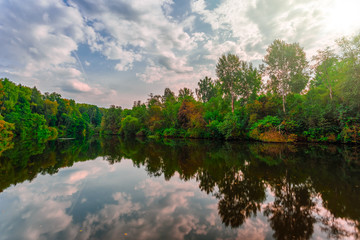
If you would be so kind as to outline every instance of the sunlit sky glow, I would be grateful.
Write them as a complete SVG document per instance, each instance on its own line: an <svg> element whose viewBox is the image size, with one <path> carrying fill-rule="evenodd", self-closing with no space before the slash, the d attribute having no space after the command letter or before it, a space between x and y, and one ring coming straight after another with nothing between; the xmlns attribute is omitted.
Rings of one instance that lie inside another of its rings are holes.
<svg viewBox="0 0 360 240"><path fill-rule="evenodd" d="M79 102L84 102L106 107L112 104L130 108L135 100L146 100L148 93L162 94L165 87L169 87L176 92L183 87L195 88L199 79L206 76L215 77L215 65L218 58L224 53L231 52L239 55L241 59L258 64L264 56L267 46L275 39L280 39L290 42L298 42L306 51L309 58L317 50L333 44L335 39L360 32L360 0L231 0L215 1L193 0L119 0L115 1L95 0L11 0L0 0L0 77L7 77L11 80L31 87L35 85L43 92L58 92L64 97L74 99Z"/></svg>

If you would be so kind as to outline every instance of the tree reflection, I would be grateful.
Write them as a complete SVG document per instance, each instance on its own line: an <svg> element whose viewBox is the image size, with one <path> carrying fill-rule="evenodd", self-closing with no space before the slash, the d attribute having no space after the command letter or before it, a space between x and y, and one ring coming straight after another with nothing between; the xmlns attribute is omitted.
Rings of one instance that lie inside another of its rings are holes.
<svg viewBox="0 0 360 240"><path fill-rule="evenodd" d="M315 207L315 203L313 199L313 193L311 186L310 181L304 181L306 182L296 184L292 183L291 178L287 172L285 177L275 182L276 184L273 190L275 195L275 199L274 202L268 204L265 209L264 213L269 219L271 227L275 232L273 236L277 239L309 239L312 235L314 231L314 224L316 221L314 214Z"/></svg>
<svg viewBox="0 0 360 240"><path fill-rule="evenodd" d="M264 184L260 181L258 179L250 178L244 174L240 171L229 171L224 177L218 184L219 192L215 195L219 198L218 209L219 214L224 224L233 228L239 227L244 223L246 219L252 216L256 216L257 211L260 211L261 203L266 199L265 190Z"/></svg>
<svg viewBox="0 0 360 240"><path fill-rule="evenodd" d="M105 139L92 139L88 141L52 141L45 144L25 143L16 143L13 149L5 150L0 158L0 192L13 184L34 179L39 174L53 174L63 167L71 166L76 162L89 160L101 156L111 164L119 164L124 158L131 159L135 167L144 167L149 175L155 177L163 177L167 181L177 174L184 182L194 178L198 182L200 190L213 195L218 199L218 213L224 225L234 228L242 226L248 218L255 216L261 212L267 217L271 227L274 231L273 237L277 239L310 239L314 232L316 223L330 238L359 237L360 207L354 203L360 202L360 183L358 151L356 147L342 146L298 145L220 142L170 140L160 141L113 138ZM266 195L267 191L275 199L270 202Z"/></svg>

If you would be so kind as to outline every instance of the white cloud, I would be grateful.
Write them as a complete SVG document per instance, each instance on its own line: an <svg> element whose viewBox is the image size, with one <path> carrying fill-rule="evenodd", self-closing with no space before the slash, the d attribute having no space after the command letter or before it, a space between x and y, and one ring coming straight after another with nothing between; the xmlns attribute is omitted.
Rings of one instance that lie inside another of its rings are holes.
<svg viewBox="0 0 360 240"><path fill-rule="evenodd" d="M138 73L137 76L138 77L145 82L150 83L161 82L165 85L170 86L172 90L177 91L181 88L188 87L186 88L196 89L198 81L206 76L214 78L215 73L211 65L207 66L197 66L196 69L190 69L184 68L184 70L189 70L180 72L179 71L164 67L165 66L160 66L150 62L143 73ZM180 64L178 69L182 69Z"/></svg>
<svg viewBox="0 0 360 240"><path fill-rule="evenodd" d="M279 0L249 0L245 1L229 0L210 2L203 0L190 0L190 4L180 10L178 6L180 2L171 0L120 0L116 1L96 0L72 0L65 2L60 0L37 1L33 0L25 1L0 1L0 73L17 82L31 86L36 85L42 91L56 91L69 97L73 97L78 101L92 101L102 104L111 104L130 105L135 99L121 97L128 94L127 89L118 88L119 94L113 92L113 82L136 81L139 79L130 79L129 74L142 80L151 88L150 84L156 83L160 86L173 85L177 88L184 87L195 88L198 80L206 76L213 76L216 62L221 55L228 52L238 54L243 60L260 62L268 45L275 39L279 38L289 42L299 42L305 49L309 56L345 34L351 34L360 30L360 16L357 11L360 3L354 0L287 1ZM77 55L82 59L88 59L84 63L90 74L86 74ZM112 81L106 80L111 76Z"/></svg>
<svg viewBox="0 0 360 240"><path fill-rule="evenodd" d="M121 61L114 68L119 71L124 71L132 69L134 62L138 62L144 59L148 59L168 57L169 51L173 58L180 58L179 62L184 60L182 51L191 51L196 45L188 33L184 32L184 27L172 21L167 16L171 11L171 7L172 1L119 1L116 6L108 2L102 1L91 2L77 1L75 4L81 9L84 16L87 20L92 22L96 33L105 32L106 36L102 35L97 41L91 42L97 46L92 46L92 49L99 51L109 59Z"/></svg>
<svg viewBox="0 0 360 240"><path fill-rule="evenodd" d="M352 20L359 19L356 14L352 13L351 6L355 8L360 5L354 1L349 0L345 3L336 0L306 1L259 0L250 0L246 1L228 0L223 1L215 8L210 11L207 7L207 3L203 0L194 0L192 3L192 10L199 15L202 20L210 25L214 32L214 36L207 45L209 50L216 50L220 51L227 43L232 42L237 46L234 52L240 55L246 60L251 60L262 59L267 47L274 39L282 39L289 42L299 42L310 55L314 53L316 49L324 48L327 44L332 44L335 39L351 32L349 29L353 32L360 29L360 22L354 25L354 21L341 22L343 18ZM339 14L340 8L335 6L343 6L352 17L346 17L344 13L339 19L335 17L334 11ZM333 23L335 21L343 23L343 27L335 27ZM348 29L346 33L342 28ZM346 28L345 24L351 26ZM226 46L224 50L228 51Z"/></svg>
<svg viewBox="0 0 360 240"><path fill-rule="evenodd" d="M71 52L77 50L78 44L86 38L82 29L87 27L83 24L82 18L77 9L65 6L64 4L60 4L56 1L50 1L45 4L38 1L33 2L11 1L5 6L0 6L2 10L0 18L1 22L0 33L0 42L2 46L2 55L0 62L7 62L10 69L17 73L26 77L30 76L35 73L64 63L75 64L75 59L71 56ZM2 5L6 5L3 1Z"/></svg>

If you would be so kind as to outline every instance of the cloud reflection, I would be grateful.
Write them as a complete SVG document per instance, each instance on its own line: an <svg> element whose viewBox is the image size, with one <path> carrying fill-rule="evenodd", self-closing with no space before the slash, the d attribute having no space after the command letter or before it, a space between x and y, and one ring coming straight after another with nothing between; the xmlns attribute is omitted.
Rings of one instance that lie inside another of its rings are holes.
<svg viewBox="0 0 360 240"><path fill-rule="evenodd" d="M245 218L243 223L237 228L225 227L218 214L218 198L199 189L199 184L195 179L184 181L177 172L166 182L163 175L159 177L149 177L144 167L134 168L132 161L127 160L111 165L99 158L93 161L79 162L70 168L63 168L54 176L44 175L39 176L31 182L27 182L8 188L1 194L0 217L0 228L1 238L9 239L178 239L271 239L275 236L268 217L262 214L271 203L281 196L267 185L265 188L267 199L259 205L259 213ZM331 237L328 233L332 229L321 229L321 222L314 226L315 232L312 237L321 239ZM333 215L323 207L319 198L316 202L319 210L314 217L329 216L325 220L334 219ZM344 226L345 230L349 230L352 226L344 220L338 219L332 223ZM240 188L242 182L237 182ZM277 191L282 191L281 185ZM281 207L281 201L277 204Z"/></svg>
<svg viewBox="0 0 360 240"><path fill-rule="evenodd" d="M260 239L269 231L268 227L263 228L266 224L266 219L250 219L244 224L244 228L236 229L225 228L217 215L217 199L199 190L198 185L195 181L182 182L177 174L170 181L166 181L162 178L148 178L144 169L133 168L131 161L122 161L121 164L110 165L105 161L98 160L82 163L76 163L71 169L63 169L53 176L40 176L33 181L9 188L1 194L7 201L0 208L1 213L0 218L1 223L0 230L4 239L120 239L125 236L129 239L178 239L204 237L208 239L232 239L238 236ZM262 225L262 231L252 231ZM97 190L102 194L94 192L94 184Z"/></svg>

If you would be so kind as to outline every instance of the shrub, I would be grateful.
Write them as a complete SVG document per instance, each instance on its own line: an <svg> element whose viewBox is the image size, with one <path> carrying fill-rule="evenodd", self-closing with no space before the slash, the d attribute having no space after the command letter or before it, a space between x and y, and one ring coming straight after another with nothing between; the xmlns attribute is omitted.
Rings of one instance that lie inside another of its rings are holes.
<svg viewBox="0 0 360 240"><path fill-rule="evenodd" d="M174 128L166 128L163 132L163 136L166 137L178 137L178 131Z"/></svg>
<svg viewBox="0 0 360 240"><path fill-rule="evenodd" d="M292 121L287 122L285 121L281 122L279 118L275 116L266 116L266 117L258 121L251 126L249 134L249 137L253 139L262 141L267 142L295 142L298 136L289 132L297 125ZM284 129L288 131L288 133L284 133Z"/></svg>
<svg viewBox="0 0 360 240"><path fill-rule="evenodd" d="M352 142L353 143L360 143L360 125L352 125L350 126L346 125L338 136L338 138L341 142L346 143Z"/></svg>
<svg viewBox="0 0 360 240"><path fill-rule="evenodd" d="M121 123L120 134L127 136L135 136L138 131L140 130L141 126L140 121L136 118L129 115L127 116L121 120Z"/></svg>
<svg viewBox="0 0 360 240"><path fill-rule="evenodd" d="M246 124L246 119L245 115L240 112L235 112L237 113L228 113L225 117L224 121L218 124L217 127L219 132L227 139L234 139L242 137L244 137L244 133Z"/></svg>
<svg viewBox="0 0 360 240"><path fill-rule="evenodd" d="M13 145L12 141L11 143L13 136L14 136L13 131L15 128L14 124L9 123L3 120L2 121L2 117L0 114L0 154L7 149L11 148Z"/></svg>

